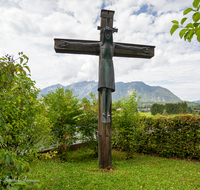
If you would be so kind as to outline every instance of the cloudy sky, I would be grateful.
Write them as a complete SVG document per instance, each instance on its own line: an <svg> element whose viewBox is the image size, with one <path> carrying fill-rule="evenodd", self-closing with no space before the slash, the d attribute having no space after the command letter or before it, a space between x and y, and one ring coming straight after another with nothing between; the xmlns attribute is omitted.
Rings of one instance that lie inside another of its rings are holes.
<svg viewBox="0 0 200 190"><path fill-rule="evenodd" d="M200 44L195 37L191 43L185 41L180 39L177 30L172 37L170 31L172 25L171 20L181 20L185 8L192 6L192 0L182 1L184 0L83 0L0 0L0 56L10 54L16 57L18 52L23 51L30 59L28 64L31 70L31 78L36 81L36 86L41 89L54 84L61 84L65 86L75 82L88 81L92 80L97 81L98 77L98 56L63 54L57 54L54 50L54 38L78 39L89 40L99 40L99 32L96 27L100 25L100 13L102 8L115 11L113 26L118 27L118 33L114 34L114 41L118 42L149 45L156 45L155 56L151 59L125 58L114 58L115 76L116 82L122 81L123 82L142 81L148 85L165 87L183 100L191 101L200 100Z"/></svg>

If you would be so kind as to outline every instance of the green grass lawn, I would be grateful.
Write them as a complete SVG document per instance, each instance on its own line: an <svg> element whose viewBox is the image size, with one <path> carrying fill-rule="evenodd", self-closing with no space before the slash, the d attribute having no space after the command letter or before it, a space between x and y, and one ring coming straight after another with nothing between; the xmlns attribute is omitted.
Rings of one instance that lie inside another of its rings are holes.
<svg viewBox="0 0 200 190"><path fill-rule="evenodd" d="M157 190L166 189L181 189L179 190L188 189L188 190L195 189L200 189L200 162L194 161L179 160L155 157L147 155L134 154L136 155L130 160L126 160L126 156L124 152L112 150L112 166L111 170L98 168L98 158L93 158L90 149L86 149L82 150L73 151L68 154L68 160L65 162L61 161L57 158L50 160L35 161L31 165L30 171L23 175L27 175L27 180L39 180L42 186L41 189L51 189L55 190L68 189L100 189L104 190L111 189L137 189Z"/></svg>
<svg viewBox="0 0 200 190"><path fill-rule="evenodd" d="M138 114L145 116L152 116L151 113L152 112L141 112Z"/></svg>

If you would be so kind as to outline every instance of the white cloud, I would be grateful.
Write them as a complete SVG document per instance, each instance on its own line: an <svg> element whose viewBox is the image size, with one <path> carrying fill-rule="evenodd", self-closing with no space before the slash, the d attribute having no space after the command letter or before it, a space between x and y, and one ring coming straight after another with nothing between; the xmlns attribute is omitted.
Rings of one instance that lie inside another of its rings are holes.
<svg viewBox="0 0 200 190"><path fill-rule="evenodd" d="M16 55L19 51L23 51L30 59L29 64L31 71L32 79L36 81L36 85L41 88L60 83L64 85L85 80L98 80L98 56L94 56L63 54L56 54L54 50L54 38L99 40L99 32L96 27L100 24L100 10L103 5L105 9L115 10L114 25L120 30L114 36L114 41L127 43L155 45L155 56L151 60L143 59L113 58L114 62L116 81L130 82L131 81L142 81L150 85L162 86L167 88L184 100L196 100L200 99L200 92L199 87L200 77L199 73L200 69L199 60L200 43L194 38L191 44L180 39L177 30L172 37L169 32L172 25L171 20L181 20L183 9L192 6L192 2L179 0L122 0L99 0L95 1L91 0L86 0L82 1L76 0L10 0L0 0L0 36L1 41L0 52L2 56L8 53Z"/></svg>

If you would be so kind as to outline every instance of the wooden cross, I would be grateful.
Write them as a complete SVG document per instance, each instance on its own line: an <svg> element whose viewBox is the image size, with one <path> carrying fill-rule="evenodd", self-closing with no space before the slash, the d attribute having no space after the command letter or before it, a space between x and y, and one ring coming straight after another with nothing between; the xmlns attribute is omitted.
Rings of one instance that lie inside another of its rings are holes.
<svg viewBox="0 0 200 190"><path fill-rule="evenodd" d="M100 90L98 94L98 156L99 166L105 168L111 165L111 103L110 106L109 113L107 113L109 119L105 119L105 122L102 118L105 114L103 113L102 102L102 91ZM102 63L101 61L102 57L101 49L102 39L104 34L105 33L101 32L100 37L100 41L79 40L67 39L54 39L54 48L57 53L65 53L82 54L95 55L99 56L99 70ZM154 55L154 50L155 46L144 45L132 44L113 42L114 46L113 52L113 56L123 57L138 58L144 58L151 59ZM113 34L113 32L118 32L119 29L113 28L113 21L114 11L102 9L101 12L101 24L98 30L104 31L111 30Z"/></svg>

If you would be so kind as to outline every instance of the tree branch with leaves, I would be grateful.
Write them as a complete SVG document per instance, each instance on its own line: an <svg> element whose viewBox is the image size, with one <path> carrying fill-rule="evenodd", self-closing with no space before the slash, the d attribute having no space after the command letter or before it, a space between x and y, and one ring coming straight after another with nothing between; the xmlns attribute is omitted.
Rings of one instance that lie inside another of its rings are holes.
<svg viewBox="0 0 200 190"><path fill-rule="evenodd" d="M192 16L192 18L193 22L189 23L186 25L184 25L185 21L189 18L185 17L182 18L180 24L179 21L175 20L172 21L173 25L170 31L171 35L179 28L181 28L181 31L179 33L180 38L182 39L184 37L185 42L187 39L190 43L194 35L196 35L198 41L200 42L200 7L200 0L194 0L193 3L193 8L190 7L186 9L183 11L183 15L186 15L191 12L195 12L194 13Z"/></svg>

